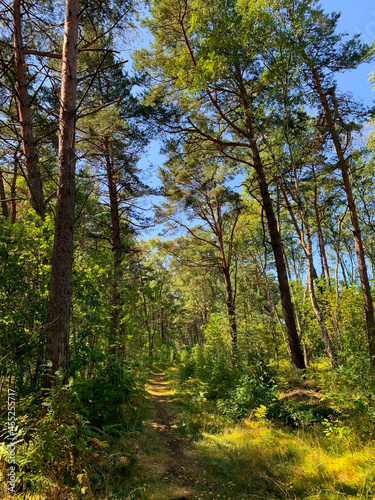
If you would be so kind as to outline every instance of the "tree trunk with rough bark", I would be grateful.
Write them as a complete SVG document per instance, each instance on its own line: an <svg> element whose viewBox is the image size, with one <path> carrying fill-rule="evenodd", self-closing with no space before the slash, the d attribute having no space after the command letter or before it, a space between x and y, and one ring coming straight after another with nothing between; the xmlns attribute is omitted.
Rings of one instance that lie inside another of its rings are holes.
<svg viewBox="0 0 375 500"><path fill-rule="evenodd" d="M70 320L72 289L72 272L74 248L75 196L75 170L76 166L75 141L77 79L78 29L79 0L66 0L66 8L64 28L64 40L63 44L59 132L58 167L58 182L55 233L52 262L47 335L46 344L46 361L50 366L46 374L46 382L48 388L54 384L54 377L59 369L63 372L64 380L67 380L69 367L69 350Z"/></svg>
<svg viewBox="0 0 375 500"><path fill-rule="evenodd" d="M307 262L307 286L313 310L319 325L324 345L333 368L337 365L337 358L335 350L330 338L325 322L322 311L316 297L314 287L314 282L318 277L313 261L312 245L309 219L302 205L298 185L296 185L297 197L297 202L299 209L301 220L301 224L304 228L305 240L303 237L300 226L299 226L286 192L284 188L280 186L281 191L284 197L285 202L303 250L306 256Z"/></svg>
<svg viewBox="0 0 375 500"><path fill-rule="evenodd" d="M333 369L337 366L337 358L335 349L328 332L322 312L315 295L313 273L314 268L313 261L310 227L308 219L305 216L304 220L306 240L307 273L307 284L311 302L314 313L318 322L322 337L323 342L328 356L330 360Z"/></svg>
<svg viewBox="0 0 375 500"><path fill-rule="evenodd" d="M4 183L3 176L1 169L0 170L0 197L2 210L2 214L5 218L9 218L9 212L7 203L6 199Z"/></svg>
<svg viewBox="0 0 375 500"><path fill-rule="evenodd" d="M223 271L223 275L226 292L226 305L229 323L230 332L231 340L232 353L235 354L237 353L237 325L236 316L235 299L233 291L229 268L225 268Z"/></svg>
<svg viewBox="0 0 375 500"><path fill-rule="evenodd" d="M252 124L248 116L248 104L244 99L244 114L249 136L249 145L255 171L257 178L264 211L266 216L270 237L278 278L279 287L283 312L292 362L296 369L306 369L304 358L297 331L287 272L283 254L281 238L271 199L263 166L256 141Z"/></svg>
<svg viewBox="0 0 375 500"><path fill-rule="evenodd" d="M324 273L326 279L329 287L330 285L330 275L327 257L325 249L325 244L323 232L322 227L322 218L320 214L318 203L318 188L315 170L312 166L312 170L314 182L314 209L317 227L318 239L320 254L322 270L322 274Z"/></svg>
<svg viewBox="0 0 375 500"><path fill-rule="evenodd" d="M295 321L287 274L284 259L280 234L277 228L277 222L273 210L272 203L260 158L255 141L252 141L252 151L254 152L253 159L256 172L262 200L262 204L266 215L275 262L278 278L282 307L287 333L293 365L298 369L306 369L303 353L301 349Z"/></svg>
<svg viewBox="0 0 375 500"><path fill-rule="evenodd" d="M311 70L319 97L323 108L329 132L333 142L341 172L349 210L350 214L355 245L356 254L360 279L364 301L367 330L368 343L372 369L375 373L375 328L374 309L368 275L360 227L356 207L349 175L344 153L338 132L337 132L334 119L325 93L322 86L318 71L314 68Z"/></svg>
<svg viewBox="0 0 375 500"><path fill-rule="evenodd" d="M114 253L113 270L112 301L112 312L110 332L110 343L109 354L115 355L118 351L120 338L119 337L119 308L121 300L119 286L121 275L121 265L123 253L120 234L120 221L118 195L117 185L115 177L115 173L109 145L109 138L107 135L103 141L103 150L105 159L107 179L107 184L109 195L111 219L112 249Z"/></svg>
<svg viewBox="0 0 375 500"><path fill-rule="evenodd" d="M15 152L14 157L14 169L11 183L10 187L11 191L10 193L11 205L11 223L13 224L16 222L17 216L16 191L17 187L18 167L18 161L17 152Z"/></svg>
<svg viewBox="0 0 375 500"><path fill-rule="evenodd" d="M28 185L29 195L29 200L32 208L44 219L46 210L41 177L39 172L37 155L33 135L31 113L29 103L27 84L25 61L25 55L22 37L21 4L21 0L13 0L13 15L14 37L14 60L18 107L18 113L21 131L23 151L26 167L26 180Z"/></svg>

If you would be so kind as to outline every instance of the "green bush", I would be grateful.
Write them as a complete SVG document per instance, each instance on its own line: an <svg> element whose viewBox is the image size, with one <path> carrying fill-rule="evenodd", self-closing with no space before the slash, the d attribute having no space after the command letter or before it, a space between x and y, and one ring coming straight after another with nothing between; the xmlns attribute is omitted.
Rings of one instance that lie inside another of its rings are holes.
<svg viewBox="0 0 375 500"><path fill-rule="evenodd" d="M39 393L22 398L18 403L17 409L18 413L17 448L16 463L18 471L18 491L46 492L48 498L55 498L55 490L67 494L77 486L77 475L95 459L94 451L89 438L96 433L90 426L85 418L74 410L72 403L72 392L71 387L57 387L46 397ZM8 450L4 446L0 451L0 461L6 461ZM3 435L8 432L4 427Z"/></svg>
<svg viewBox="0 0 375 500"><path fill-rule="evenodd" d="M274 400L269 407L266 414L267 418L278 421L285 425L295 428L304 428L318 423L322 423L324 420L333 418L338 416L338 412L330 407L325 407L313 402L286 400L287 401Z"/></svg>
<svg viewBox="0 0 375 500"><path fill-rule="evenodd" d="M239 419L243 418L252 410L261 405L268 406L276 397L276 386L273 378L274 374L272 370L266 362L261 354L256 353L248 356L248 363L242 367L243 371L242 375L236 383L235 387L229 391L227 397L218 401L218 406L223 414L235 419Z"/></svg>
<svg viewBox="0 0 375 500"><path fill-rule="evenodd" d="M177 381L181 384L185 382L191 378L195 376L197 365L196 359L190 350L186 349L181 352L180 356L181 360L178 366L177 377Z"/></svg>
<svg viewBox="0 0 375 500"><path fill-rule="evenodd" d="M208 345L204 347L198 346L182 352L180 364L177 373L178 390L186 408L191 411L192 402L196 400L200 403L193 408L197 414L205 408L212 412L212 404L216 407L222 415L235 419L241 419L252 410L261 405L269 406L276 397L276 386L274 380L274 372L265 360L265 356L260 352L248 352L245 358L238 358L234 360L229 350L225 349L221 346Z"/></svg>
<svg viewBox="0 0 375 500"><path fill-rule="evenodd" d="M135 378L133 374L114 362L108 365L88 380L78 382L75 386L77 411L83 414L93 426L110 433L115 432L118 427L124 430L129 430L137 427L140 425L144 408L143 403L144 390L142 385Z"/></svg>

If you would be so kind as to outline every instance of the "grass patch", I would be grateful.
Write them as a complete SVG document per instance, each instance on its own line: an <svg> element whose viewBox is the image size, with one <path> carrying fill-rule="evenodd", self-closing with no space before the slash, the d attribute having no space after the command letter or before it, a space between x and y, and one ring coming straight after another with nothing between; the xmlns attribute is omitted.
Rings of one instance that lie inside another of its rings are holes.
<svg viewBox="0 0 375 500"><path fill-rule="evenodd" d="M375 494L375 451L371 445L358 445L356 449L335 437L330 438L319 436L314 431L291 431L281 430L263 423L247 421L218 435L206 434L203 440L197 443L198 452L202 459L202 465L218 477L226 479L227 487L224 498L310 499L317 498L326 500L351 499L373 499Z"/></svg>

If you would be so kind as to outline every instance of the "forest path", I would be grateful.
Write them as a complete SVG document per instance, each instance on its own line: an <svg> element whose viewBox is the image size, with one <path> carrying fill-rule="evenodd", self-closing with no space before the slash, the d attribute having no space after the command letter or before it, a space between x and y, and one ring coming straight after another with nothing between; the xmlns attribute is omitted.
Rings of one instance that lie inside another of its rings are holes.
<svg viewBox="0 0 375 500"><path fill-rule="evenodd" d="M154 373L147 387L152 408L152 416L147 425L150 425L149 432L149 440L146 453L139 459L148 473L149 480L142 497L148 500L191 500L199 499L204 500L214 498L209 486L210 482L205 471L199 466L198 457L189 439L182 436L176 431L176 412L172 400L173 392L164 378L164 373Z"/></svg>

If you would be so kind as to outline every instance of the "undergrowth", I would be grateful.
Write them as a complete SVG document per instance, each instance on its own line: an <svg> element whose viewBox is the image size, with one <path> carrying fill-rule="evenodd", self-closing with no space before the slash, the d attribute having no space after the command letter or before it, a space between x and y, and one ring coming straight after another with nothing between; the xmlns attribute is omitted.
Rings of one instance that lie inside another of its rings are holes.
<svg viewBox="0 0 375 500"><path fill-rule="evenodd" d="M230 363L230 352L221 349L219 353L212 349L197 347L181 352L181 363L167 373L174 383L176 401L180 409L180 431L194 438L204 468L216 477L226 479L227 489L220 498L266 499L308 499L317 498L326 500L375 498L375 384L367 369L348 364L333 371L324 364L317 363L298 376L290 370L279 367L277 376L259 352L249 354L246 358L238 359L236 364Z"/></svg>
<svg viewBox="0 0 375 500"><path fill-rule="evenodd" d="M66 386L59 386L51 390L47 396L41 392L31 394L20 399L17 405L17 452L16 456L17 478L16 491L20 498L36 498L52 500L91 498L104 498L104 492L112 492L123 489L123 482L129 475L136 461L136 454L133 447L134 435L140 432L146 409L144 402L144 379L136 380L133 373L115 364L111 364L99 371L94 378L87 381L81 380ZM6 472L9 468L9 450L6 446L7 430L5 426L2 433L3 441L0 445L0 467L4 480L1 486L4 499L6 496Z"/></svg>
<svg viewBox="0 0 375 500"><path fill-rule="evenodd" d="M375 494L375 455L373 444L351 444L337 436L325 436L311 430L290 431L276 428L263 422L247 421L242 424L227 430L218 435L207 434L196 445L202 460L202 465L217 476L226 480L227 487L226 498L266 499L310 499L314 498L327 500L352 499L373 499Z"/></svg>

